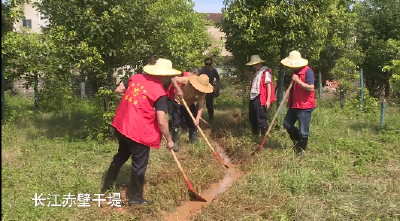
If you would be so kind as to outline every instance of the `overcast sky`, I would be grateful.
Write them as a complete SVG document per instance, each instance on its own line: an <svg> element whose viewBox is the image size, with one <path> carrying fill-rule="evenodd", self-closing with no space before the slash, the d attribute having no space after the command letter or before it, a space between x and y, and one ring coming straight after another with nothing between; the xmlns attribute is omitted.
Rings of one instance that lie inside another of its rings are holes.
<svg viewBox="0 0 400 221"><path fill-rule="evenodd" d="M223 4L223 0L193 0L193 1L195 4L194 10L197 12L212 13L221 13L221 11Z"/></svg>

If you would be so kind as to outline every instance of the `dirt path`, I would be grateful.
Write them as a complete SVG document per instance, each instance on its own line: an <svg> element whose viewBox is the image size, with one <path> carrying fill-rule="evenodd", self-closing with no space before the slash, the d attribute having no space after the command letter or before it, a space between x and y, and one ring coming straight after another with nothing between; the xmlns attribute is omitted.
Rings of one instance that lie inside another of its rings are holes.
<svg viewBox="0 0 400 221"><path fill-rule="evenodd" d="M234 183L238 180L242 173L239 169L237 165L231 163L229 158L222 147L217 143L213 141L214 148L218 154L222 159L229 167L225 172L223 179L217 183L212 184L210 188L204 191L201 195L208 202L190 201L176 208L173 212L166 215L163 220L168 221L174 221L193 220L196 214L200 213L202 208L210 204L217 195L224 192L234 185Z"/></svg>

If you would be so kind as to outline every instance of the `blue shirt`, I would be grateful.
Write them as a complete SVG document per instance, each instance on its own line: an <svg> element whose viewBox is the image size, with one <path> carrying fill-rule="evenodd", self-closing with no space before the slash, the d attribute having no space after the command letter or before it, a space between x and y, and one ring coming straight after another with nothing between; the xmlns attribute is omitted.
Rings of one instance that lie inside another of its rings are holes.
<svg viewBox="0 0 400 221"><path fill-rule="evenodd" d="M305 77L305 83L309 84L310 85L314 85L315 77L314 73L312 69L308 69L306 72ZM293 105L293 92L294 88L292 86L290 93L290 107L289 105L290 109L291 109ZM314 108L306 109L303 110L305 111L311 111L315 109L315 106Z"/></svg>

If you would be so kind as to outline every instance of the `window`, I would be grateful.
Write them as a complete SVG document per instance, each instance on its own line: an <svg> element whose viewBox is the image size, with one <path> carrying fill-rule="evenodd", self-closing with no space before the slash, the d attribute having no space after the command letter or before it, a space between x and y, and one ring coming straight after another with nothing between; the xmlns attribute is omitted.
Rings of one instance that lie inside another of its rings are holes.
<svg viewBox="0 0 400 221"><path fill-rule="evenodd" d="M23 25L21 26L25 27L29 27L27 28L32 29L31 24L31 19L25 19L27 20L23 20Z"/></svg>

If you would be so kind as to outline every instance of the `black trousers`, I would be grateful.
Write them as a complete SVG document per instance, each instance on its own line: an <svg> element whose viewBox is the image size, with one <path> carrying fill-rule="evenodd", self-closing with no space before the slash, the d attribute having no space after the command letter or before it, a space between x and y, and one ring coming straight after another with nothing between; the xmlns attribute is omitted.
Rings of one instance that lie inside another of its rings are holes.
<svg viewBox="0 0 400 221"><path fill-rule="evenodd" d="M145 175L147 167L149 156L150 151L150 147L144 145L136 142L128 138L123 135L117 130L115 130L118 140L119 146L118 153L114 157L112 163L114 165L122 166L132 155L132 167L131 165L133 175Z"/></svg>
<svg viewBox="0 0 400 221"><path fill-rule="evenodd" d="M213 105L214 97L213 93L210 93L206 94L206 96L205 101L210 121L211 120L215 119L214 118L214 107Z"/></svg>
<svg viewBox="0 0 400 221"><path fill-rule="evenodd" d="M172 122L172 128L176 129L177 128L181 127L183 121L185 122L189 129L196 129L196 127L190 115L187 111L185 107L182 105L180 105L174 100L171 101L172 105L172 112L171 116ZM193 104L189 106L189 108L193 116L196 117L198 112L197 108L195 104Z"/></svg>
<svg viewBox="0 0 400 221"><path fill-rule="evenodd" d="M260 127L261 128L267 128L268 126L268 121L267 110L265 106L261 105L260 98L258 95L255 99L251 100L250 99L249 108L249 118L252 128L253 133L258 133Z"/></svg>

